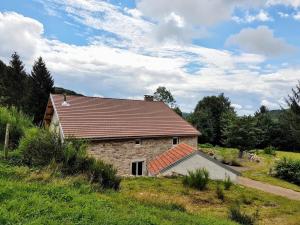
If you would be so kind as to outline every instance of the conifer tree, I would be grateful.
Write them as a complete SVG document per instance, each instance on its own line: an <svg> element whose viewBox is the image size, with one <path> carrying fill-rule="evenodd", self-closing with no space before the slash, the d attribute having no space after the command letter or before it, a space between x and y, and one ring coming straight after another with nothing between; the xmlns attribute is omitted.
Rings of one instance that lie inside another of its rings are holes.
<svg viewBox="0 0 300 225"><path fill-rule="evenodd" d="M42 58L43 57L39 57L35 62L33 66L30 79L31 87L31 97L30 99L32 110L34 117L34 122L39 125L42 121L50 92L53 91L54 81L50 73L47 68L45 63Z"/></svg>
<svg viewBox="0 0 300 225"><path fill-rule="evenodd" d="M6 91L7 94L6 105L10 106L14 106L19 109L23 109L27 102L25 101L26 97L26 93L28 77L25 71L23 63L20 58L20 56L15 52L14 52L11 57L10 66L8 67L7 74L7 79L5 83Z"/></svg>

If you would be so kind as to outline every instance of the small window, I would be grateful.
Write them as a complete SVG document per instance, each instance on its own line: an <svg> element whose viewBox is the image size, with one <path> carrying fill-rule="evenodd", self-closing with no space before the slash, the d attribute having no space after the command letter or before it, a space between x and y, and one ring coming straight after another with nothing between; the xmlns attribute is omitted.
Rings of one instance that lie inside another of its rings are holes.
<svg viewBox="0 0 300 225"><path fill-rule="evenodd" d="M179 138L177 137L173 137L173 145L177 145L179 142Z"/></svg>
<svg viewBox="0 0 300 225"><path fill-rule="evenodd" d="M141 139L136 139L135 141L135 145L141 145Z"/></svg>
<svg viewBox="0 0 300 225"><path fill-rule="evenodd" d="M135 162L132 162L132 175L138 176L142 176L143 174L143 167L144 161L139 161Z"/></svg>

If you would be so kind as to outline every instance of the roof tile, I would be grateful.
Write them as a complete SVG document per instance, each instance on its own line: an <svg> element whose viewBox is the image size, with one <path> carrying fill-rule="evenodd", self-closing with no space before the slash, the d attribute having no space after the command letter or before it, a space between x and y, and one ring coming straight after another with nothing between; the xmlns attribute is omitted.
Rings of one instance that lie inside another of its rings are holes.
<svg viewBox="0 0 300 225"><path fill-rule="evenodd" d="M184 143L180 143L167 151L158 156L152 160L148 163L148 170L151 175L155 175L159 173L164 169L172 165L183 158L184 158L193 153L196 151L190 146Z"/></svg>

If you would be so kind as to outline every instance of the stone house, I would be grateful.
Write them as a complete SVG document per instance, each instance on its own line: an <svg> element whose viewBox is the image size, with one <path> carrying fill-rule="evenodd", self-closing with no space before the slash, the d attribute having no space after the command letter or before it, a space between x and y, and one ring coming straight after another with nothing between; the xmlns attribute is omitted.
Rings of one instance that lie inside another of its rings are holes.
<svg viewBox="0 0 300 225"><path fill-rule="evenodd" d="M137 100L76 96L67 96L51 94L47 106L44 118L44 125L59 134L63 140L68 137L85 139L89 141L88 154L96 158L114 165L117 169L120 175L153 176L170 172L170 161L178 173L179 162L184 163L184 161L193 158L192 154L186 155L186 148L197 151L197 141L200 134L197 130L177 114L165 104L159 101L153 101L153 96L145 96L144 100ZM185 173L189 169L201 168L201 164L193 162L194 168L186 167ZM173 149L170 154L165 157L169 149ZM225 176L224 169L220 172ZM153 168L157 169L153 173ZM169 167L169 170L163 167Z"/></svg>

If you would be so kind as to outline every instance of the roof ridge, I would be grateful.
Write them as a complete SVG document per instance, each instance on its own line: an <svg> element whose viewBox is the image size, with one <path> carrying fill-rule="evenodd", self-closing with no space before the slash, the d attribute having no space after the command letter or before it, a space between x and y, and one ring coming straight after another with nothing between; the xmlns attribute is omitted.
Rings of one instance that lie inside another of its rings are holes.
<svg viewBox="0 0 300 225"><path fill-rule="evenodd" d="M133 99L127 98L129 99L123 98L118 98L108 97L92 96L86 96L82 95L84 96L72 95L68 95L66 96L70 96L78 98L88 98L103 99L117 100L121 100L136 101L148 102L163 103L163 101L146 101L143 99ZM52 94L52 93L49 95L55 96L53 95L60 96L65 96L62 94Z"/></svg>

